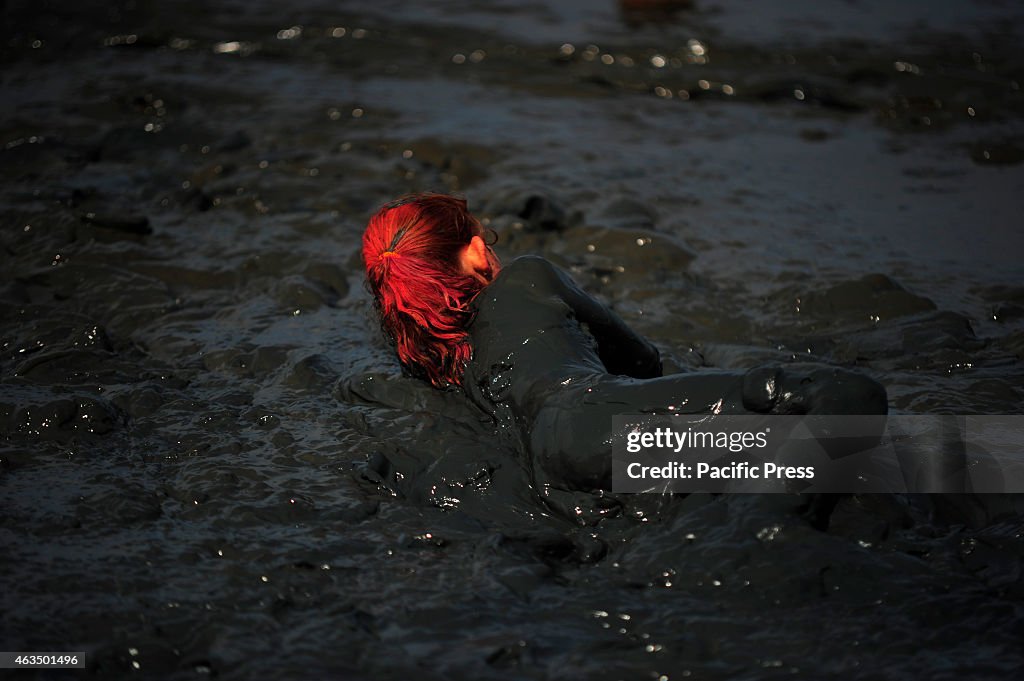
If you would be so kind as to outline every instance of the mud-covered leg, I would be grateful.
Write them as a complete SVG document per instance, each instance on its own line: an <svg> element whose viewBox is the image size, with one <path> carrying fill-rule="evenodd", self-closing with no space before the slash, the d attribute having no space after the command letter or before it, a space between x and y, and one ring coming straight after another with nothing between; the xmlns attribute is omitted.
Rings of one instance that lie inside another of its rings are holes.
<svg viewBox="0 0 1024 681"><path fill-rule="evenodd" d="M843 369L810 365L792 365L785 367L760 368L747 373L745 384L750 383L749 392L761 399L758 410L779 414L862 415L883 415L887 413L887 396L884 386L862 374ZM763 409L769 400L772 405L767 409Z"/></svg>
<svg viewBox="0 0 1024 681"><path fill-rule="evenodd" d="M753 370L745 376L744 398L748 407L756 411L780 414L842 415L883 415L887 413L887 395L883 386L866 376L846 370L827 367L794 365L785 367L765 367ZM805 495L805 502L800 511L812 526L823 531L828 529L830 518L843 495L818 493ZM865 433L867 438L880 434Z"/></svg>

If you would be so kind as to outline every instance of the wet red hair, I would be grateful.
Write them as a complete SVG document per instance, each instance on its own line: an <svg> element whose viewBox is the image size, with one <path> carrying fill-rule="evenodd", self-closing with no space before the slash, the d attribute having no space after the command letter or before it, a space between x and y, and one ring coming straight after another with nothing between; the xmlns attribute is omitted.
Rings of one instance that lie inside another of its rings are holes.
<svg viewBox="0 0 1024 681"><path fill-rule="evenodd" d="M465 199L439 194L415 194L384 205L370 220L363 236L363 258L368 285L373 295L383 330L394 345L401 363L406 370L438 387L461 384L464 367L472 354L466 328L472 317L467 305L484 286L478 279L462 272L457 256L474 236L483 235L483 228L469 212Z"/></svg>

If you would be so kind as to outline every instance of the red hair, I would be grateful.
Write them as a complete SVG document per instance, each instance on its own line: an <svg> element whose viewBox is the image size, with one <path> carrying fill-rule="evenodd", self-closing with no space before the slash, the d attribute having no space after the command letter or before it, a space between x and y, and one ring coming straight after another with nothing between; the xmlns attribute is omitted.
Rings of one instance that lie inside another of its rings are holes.
<svg viewBox="0 0 1024 681"><path fill-rule="evenodd" d="M463 273L458 260L459 253L475 235L483 235L483 228L468 211L465 199L439 194L415 194L384 205L370 220L363 236L363 258L367 279L384 332L394 345L400 361L406 370L438 387L461 385L463 369L472 354L466 328L472 317L467 305L484 286L477 278Z"/></svg>

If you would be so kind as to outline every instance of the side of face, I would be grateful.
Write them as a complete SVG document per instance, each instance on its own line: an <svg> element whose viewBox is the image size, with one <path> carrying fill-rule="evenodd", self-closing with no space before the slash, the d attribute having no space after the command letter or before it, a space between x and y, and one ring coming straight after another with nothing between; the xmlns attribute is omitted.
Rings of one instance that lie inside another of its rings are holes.
<svg viewBox="0 0 1024 681"><path fill-rule="evenodd" d="M472 237L469 243L460 250L458 258L462 273L472 276L485 285L490 283L501 269L500 262L493 250L488 246L481 236L477 235Z"/></svg>

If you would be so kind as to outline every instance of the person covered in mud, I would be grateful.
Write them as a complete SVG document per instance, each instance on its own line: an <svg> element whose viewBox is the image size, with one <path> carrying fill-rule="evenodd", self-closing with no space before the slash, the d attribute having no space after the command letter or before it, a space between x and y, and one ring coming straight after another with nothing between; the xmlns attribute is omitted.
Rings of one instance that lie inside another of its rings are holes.
<svg viewBox="0 0 1024 681"><path fill-rule="evenodd" d="M706 370L663 376L658 350L608 308L579 288L566 272L539 256L521 256L504 267L486 240L484 227L469 213L464 199L441 194L416 194L384 205L370 220L363 236L362 251L367 279L384 332L392 342L404 370L440 389L458 389L519 437L530 454L538 481L581 491L610 490L612 465L611 446L612 417L619 414L742 413L785 414L885 414L888 406L884 387L860 374L829 367L762 367L745 372Z"/></svg>

